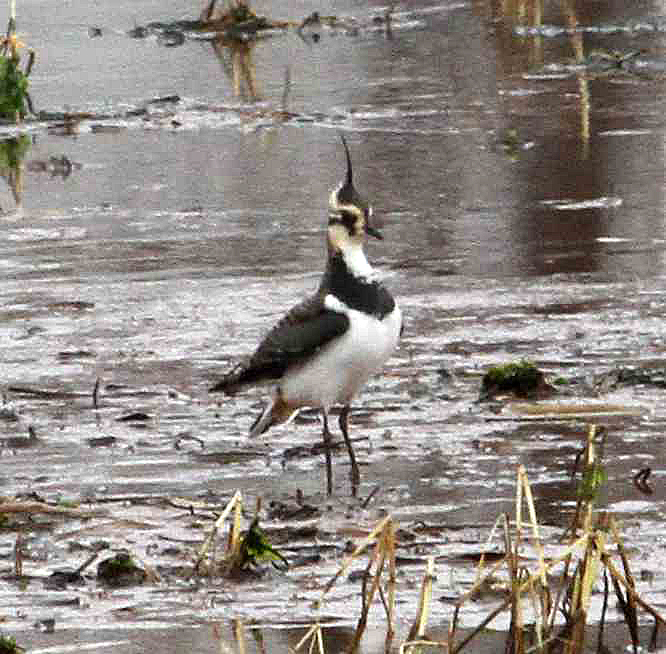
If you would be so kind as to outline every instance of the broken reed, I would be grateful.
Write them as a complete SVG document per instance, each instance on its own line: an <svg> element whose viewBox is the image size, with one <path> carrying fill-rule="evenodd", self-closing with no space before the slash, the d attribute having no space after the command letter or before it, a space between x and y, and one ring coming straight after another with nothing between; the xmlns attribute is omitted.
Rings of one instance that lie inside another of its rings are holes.
<svg viewBox="0 0 666 654"><path fill-rule="evenodd" d="M395 595L396 586L395 541L395 527L391 517L387 516L376 525L368 535L343 562L340 568L325 586L321 596L315 603L315 609L319 613L326 596L337 581L362 554L374 543L373 552L369 559L362 578L361 614L356 627L352 641L347 651L351 653L356 653L365 630L369 611L375 596L379 595L386 614L387 622L386 649L390 646L394 633ZM316 619L294 649L295 653L309 644L309 654L316 650L320 654L324 654L321 623Z"/></svg>
<svg viewBox="0 0 666 654"><path fill-rule="evenodd" d="M241 491L236 491L214 524L208 536L202 545L197 556L193 569L193 574L207 572L211 578L216 574L216 556L217 536L233 510L232 524L229 532L226 549L223 559L223 566L229 569L238 564L241 541L241 521L243 501Z"/></svg>
<svg viewBox="0 0 666 654"><path fill-rule="evenodd" d="M554 558L546 558L529 481L524 466L518 466L517 475L514 530L506 513L499 516L488 537L489 546L499 528L503 532L504 556L486 569L483 554L477 568L477 578L471 589L456 601L446 643L428 640L426 632L430 608L434 575L434 558L429 556L422 584L417 614L406 641L399 648L400 654L410 654L425 646L438 648L451 654L458 654L501 613L510 611L510 623L505 646L505 654L582 654L585 644L585 634L593 589L598 580L603 579L604 595L597 641L597 652L607 652L603 640L610 581L629 633L634 651L639 648L638 611L643 610L655 620L650 644L655 645L659 626L664 624L664 619L657 611L638 596L621 537L613 516L605 512L595 512L595 501L605 478L600 455L603 451L605 432L591 425L577 465L582 461L577 488L578 499L572 522L564 536L568 541L563 553ZM355 654L367 626L368 614L375 597L379 596L387 618L386 652L390 649L394 633L396 579L395 526L389 515L379 522L347 558L333 577L328 581L314 607L319 614L328 593L356 560L373 547L362 578L361 612L351 643L346 651ZM477 597L504 565L508 573L507 594L501 605L491 611L475 629L457 641L460 611L470 599ZM201 571L205 557L210 555L209 572L213 575L216 534L234 509L234 517L228 540L225 561L232 562L237 558L240 545L241 494L237 492L226 506L200 550L194 570ZM322 627L317 617L293 650L325 654ZM524 564L520 549L528 538L537 554L537 568L530 571ZM531 607L531 617L526 614L525 602ZM556 623L559 614L564 620Z"/></svg>
<svg viewBox="0 0 666 654"><path fill-rule="evenodd" d="M434 573L434 560L429 558L422 586L417 615L406 641L399 647L400 654L419 651L420 646L436 647L451 654L458 654L501 613L509 610L511 618L505 646L505 654L582 654L585 647L585 634L593 589L599 579L604 579L604 596L597 641L597 652L608 652L603 642L610 579L635 652L639 647L638 624L638 608L648 613L655 621L650 645L656 644L658 628L665 623L663 617L637 595L633 578L620 534L613 517L605 512L595 513L595 501L606 478L601 459L606 432L593 425L589 429L585 445L576 463L582 462L577 488L578 499L572 522L565 535L570 534L568 545L559 557L546 559L528 476L523 466L519 466L517 476L514 532L506 515L499 516L488 538L490 545L497 529L503 529L505 555L486 570L482 554L473 587L456 602L446 642L428 641L426 634ZM366 625L369 604L377 588L388 617L387 652L393 635L393 603L386 603L378 581L387 555L393 562L388 582L395 597L395 543L392 523L388 517L380 522L328 583L318 603L317 609L337 579L347 570L353 559L369 546L373 538L377 539L373 556L369 560L363 580L362 611L351 646L346 651L355 654ZM504 565L508 573L507 596L500 606L490 612L474 630L456 643L459 615L465 604L480 592ZM310 642L310 653L316 647L319 654L324 654L320 625L315 622L295 650ZM530 539L538 558L537 568L531 571L526 568L520 554L525 539ZM526 616L525 601L531 606L531 617ZM555 624L559 613L565 620ZM619 556L621 571L615 561ZM375 573L369 573L374 562Z"/></svg>
<svg viewBox="0 0 666 654"><path fill-rule="evenodd" d="M563 554L546 562L528 478L524 468L520 465L517 475L515 530L512 540L507 516L500 516L493 530L500 524L504 529L505 556L482 575L483 557L480 562L476 583L456 604L446 644L441 644L451 654L457 654L500 613L509 609L511 617L505 648L506 654L549 653L582 654L585 644L585 633L594 585L602 577L604 581L604 596L598 635L597 652L606 651L603 640L610 577L621 612L628 628L634 652L639 646L637 609L642 609L654 618L655 624L651 641L655 643L659 625L664 625L664 618L637 595L633 578L617 526L612 516L605 512L595 513L595 501L605 478L600 455L603 450L605 432L592 425L589 430L585 446L577 462L582 460L582 468L579 472L578 499L572 522L565 535L569 535L569 541ZM455 642L459 613L466 602L477 594L486 582L505 564L509 575L508 595L503 603L489 614L478 627L459 642ZM538 568L531 571L521 564L520 549L525 526L530 526L532 544L538 555ZM531 605L533 618L527 625L524 604L527 600ZM528 507L529 523L523 523L523 500ZM620 557L622 572L616 565L613 557ZM564 624L555 624L558 614L564 618Z"/></svg>

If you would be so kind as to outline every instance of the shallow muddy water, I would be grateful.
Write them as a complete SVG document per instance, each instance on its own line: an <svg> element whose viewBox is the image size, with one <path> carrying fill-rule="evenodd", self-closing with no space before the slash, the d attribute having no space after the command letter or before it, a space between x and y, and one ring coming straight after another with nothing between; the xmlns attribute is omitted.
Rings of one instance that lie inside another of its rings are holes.
<svg viewBox="0 0 666 654"><path fill-rule="evenodd" d="M427 555L438 557L431 630L444 634L456 597L470 586L476 570L461 554L478 551L498 514L514 509L516 466L525 465L547 537L569 522L577 496L570 474L591 422L609 429L604 453L608 476L600 505L614 512L634 553L640 594L662 611L665 604L664 401L664 134L666 9L659 3L634 3L566 4L546 10L539 25L510 8L478 2L413 1L396 5L390 32L377 20L388 8L376 1L253 3L257 14L299 22L313 12L349 17L348 29L277 30L244 53L256 77L251 89L232 70L244 58L189 32L179 47L168 47L159 33L132 39L127 31L151 23L197 18L202 7L178 0L49 4L26 0L18 5L19 36L38 53L30 90L41 119L1 128L3 153L21 151L18 177L4 166L0 202L0 384L5 400L0 417L0 492L106 511L89 520L45 518L24 532L24 579L11 576L16 530L0 532L2 628L30 652L105 651L215 651L234 641L244 621L248 650L272 652L294 647L313 618L311 603L342 561L345 542L390 512L405 529L434 524L439 534L401 551L410 560L399 565L399 628L409 630ZM340 133L349 141L357 186L373 205L386 239L367 248L401 304L407 322L403 342L382 376L372 380L354 405L350 429L361 465L360 501L349 497L348 462L343 450L334 457L335 497L325 499L323 457L307 450L320 439L320 423L311 413L253 443L245 435L264 398L260 391L225 399L206 393L216 378L254 345L282 312L316 286L323 263L328 194L345 173ZM288 559L326 544L322 560L241 584L184 580L180 574L234 490L242 490L250 517L257 497L262 499L264 528L285 525L270 503L294 503L298 490L313 508L317 536L285 544ZM96 540L130 550L159 571L161 583L111 592L90 579L56 591L42 583L53 570L82 564ZM508 402L478 402L482 375L490 365L522 359L533 361L560 390L550 402L577 409L536 415ZM324 607L329 652L342 651L360 612L359 583L342 579ZM383 649L384 613L376 608L363 647L368 653ZM652 495L639 491L631 478L650 466ZM489 609L484 602L461 617L464 627L474 626ZM640 379L617 373L631 368L646 372ZM40 628L39 621L52 618L54 630ZM493 651L493 638L474 651Z"/></svg>

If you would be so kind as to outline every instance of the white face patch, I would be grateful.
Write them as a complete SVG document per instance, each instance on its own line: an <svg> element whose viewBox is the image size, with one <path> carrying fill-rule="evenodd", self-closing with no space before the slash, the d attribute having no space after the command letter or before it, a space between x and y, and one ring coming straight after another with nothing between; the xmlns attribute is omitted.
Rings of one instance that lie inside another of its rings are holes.
<svg viewBox="0 0 666 654"><path fill-rule="evenodd" d="M338 194L342 187L341 183L339 186L332 191L329 196L329 207L332 212L337 212L339 205L337 200Z"/></svg>
<svg viewBox="0 0 666 654"><path fill-rule="evenodd" d="M340 313L348 314L350 308L342 302L332 294L327 294L324 299L324 305L326 309Z"/></svg>
<svg viewBox="0 0 666 654"><path fill-rule="evenodd" d="M376 273L366 258L363 248L363 237L359 238L351 237L345 226L338 224L334 224L328 227L328 238L330 246L335 250L341 253L345 263L351 274L359 278L363 278L371 281L376 277Z"/></svg>
<svg viewBox="0 0 666 654"><path fill-rule="evenodd" d="M346 265L349 270L354 276L371 280L377 275L365 256L362 245L350 241L346 248L341 248L342 255Z"/></svg>

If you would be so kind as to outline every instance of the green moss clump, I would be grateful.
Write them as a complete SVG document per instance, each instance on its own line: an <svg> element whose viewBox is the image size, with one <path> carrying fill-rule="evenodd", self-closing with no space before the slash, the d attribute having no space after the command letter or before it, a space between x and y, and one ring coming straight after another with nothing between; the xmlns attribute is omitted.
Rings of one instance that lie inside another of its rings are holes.
<svg viewBox="0 0 666 654"><path fill-rule="evenodd" d="M7 636L0 634L0 654L17 654L23 651L17 644L14 637Z"/></svg>
<svg viewBox="0 0 666 654"><path fill-rule="evenodd" d="M111 586L117 587L141 584L146 580L147 574L142 568L138 567L128 552L119 552L114 556L104 560L98 564L97 575L97 579Z"/></svg>
<svg viewBox="0 0 666 654"><path fill-rule="evenodd" d="M530 397L546 386L543 373L532 363L527 361L522 361L517 363L512 363L491 367L483 377L482 386L482 397L489 397L501 392L512 392L521 397Z"/></svg>
<svg viewBox="0 0 666 654"><path fill-rule="evenodd" d="M578 495L582 500L589 502L596 500L600 488L604 485L607 480L607 473L601 464L594 464L584 471L583 477L577 489Z"/></svg>
<svg viewBox="0 0 666 654"><path fill-rule="evenodd" d="M26 74L19 69L19 58L12 56L0 56L0 118L7 120L15 120L18 118L24 118L28 112L28 78Z"/></svg>

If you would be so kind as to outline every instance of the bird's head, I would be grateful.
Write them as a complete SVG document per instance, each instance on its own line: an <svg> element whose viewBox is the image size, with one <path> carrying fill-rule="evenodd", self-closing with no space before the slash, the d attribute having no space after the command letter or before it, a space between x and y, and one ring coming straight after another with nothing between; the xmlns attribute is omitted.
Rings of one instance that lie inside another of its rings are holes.
<svg viewBox="0 0 666 654"><path fill-rule="evenodd" d="M346 155L347 167L346 179L331 193L329 200L328 245L335 250L344 250L349 247L362 245L367 234L379 239L383 238L382 234L370 223L372 216L372 209L359 194L353 186L351 158L345 139L341 136Z"/></svg>

